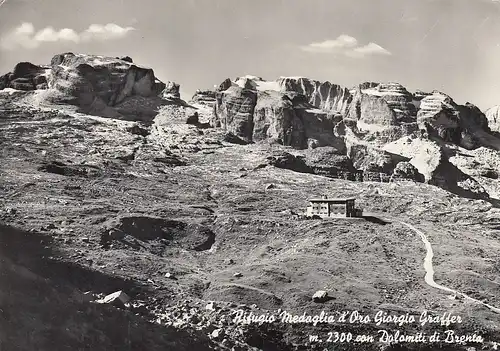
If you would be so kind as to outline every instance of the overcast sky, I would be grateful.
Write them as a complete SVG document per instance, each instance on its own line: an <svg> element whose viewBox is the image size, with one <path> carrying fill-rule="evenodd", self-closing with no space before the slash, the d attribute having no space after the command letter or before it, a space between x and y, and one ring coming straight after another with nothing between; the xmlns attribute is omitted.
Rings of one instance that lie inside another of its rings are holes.
<svg viewBox="0 0 500 351"><path fill-rule="evenodd" d="M491 0L137 0L0 0L0 75L9 72L20 60L41 64L48 63L53 55L67 51L115 56L128 54L136 62L153 68L157 76L163 81L172 80L180 84L182 97L187 100L198 89L210 88L226 79L251 74L272 80L282 76L304 76L350 87L365 81L400 82L410 90L440 90L450 95L459 103L471 102L484 109L500 103L500 2Z"/></svg>

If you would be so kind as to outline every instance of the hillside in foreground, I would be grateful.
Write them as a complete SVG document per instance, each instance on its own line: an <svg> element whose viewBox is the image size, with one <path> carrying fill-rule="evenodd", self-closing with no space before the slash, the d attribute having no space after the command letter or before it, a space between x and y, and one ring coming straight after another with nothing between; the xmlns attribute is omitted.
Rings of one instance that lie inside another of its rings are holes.
<svg viewBox="0 0 500 351"><path fill-rule="evenodd" d="M500 213L497 192L499 179L473 174L479 167L470 166L468 153L476 153L474 160L485 165L499 153L488 146L466 148L434 138L441 148L437 155L466 160L457 164L488 192L488 196L475 196L445 189L439 183L404 180L390 182L341 180L331 172L363 170L374 173L372 161L347 156L354 138L361 144L371 138L352 127L344 134L321 136L331 144L300 147L274 141L275 134L258 141L248 140L238 127L227 133L245 110L239 107L226 128L214 126L213 104L186 103L167 93L158 101L152 92L157 114L137 122L121 116L91 116L92 109L77 111L79 103L45 98L52 88L20 91L9 89L1 93L0 128L1 226L0 339L4 349L44 350L92 347L96 349L221 349L304 350L329 348L365 350L435 349L438 345L405 343L398 346L385 343L343 344L309 343L308 334L323 335L335 330L376 336L380 329L413 333L423 330L428 334L446 327L361 323L310 326L275 323L242 325L234 323L231 311L243 309L261 315L283 310L296 314L351 311L373 316L379 309L393 315L429 313L437 316L447 313L462 316L464 322L451 327L457 334L482 334L484 343L443 344L443 350L492 349L494 341L500 341L499 314L485 305L429 286L424 280L426 248L420 237L403 223L409 223L423 232L431 243L436 282L489 305L499 307ZM365 219L305 219L302 215L310 197L323 195L356 197L356 205L364 209ZM407 153L407 160L412 160L418 143L428 144L430 139L411 137L412 147L400 147L404 140L383 141L379 133L371 142ZM131 307L119 308L90 302L121 289L131 298ZM131 102L144 112L151 96L130 95L118 103ZM318 290L326 290L332 299L320 304L310 298ZM160 85L145 73L146 81ZM193 123L194 111L200 120ZM314 128L306 128L306 138Z"/></svg>

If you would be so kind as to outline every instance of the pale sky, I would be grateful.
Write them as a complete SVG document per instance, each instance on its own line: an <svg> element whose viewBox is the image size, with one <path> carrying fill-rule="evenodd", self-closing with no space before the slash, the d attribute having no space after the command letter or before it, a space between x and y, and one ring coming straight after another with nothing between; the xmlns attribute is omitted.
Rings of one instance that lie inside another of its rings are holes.
<svg viewBox="0 0 500 351"><path fill-rule="evenodd" d="M157 77L163 81L172 80L180 84L183 99L188 100L196 89L210 88L226 79L250 74L273 80L281 76L302 76L350 87L365 81L399 82L411 90L440 90L450 95L459 103L471 102L484 109L500 103L500 2L493 0L135 0L0 0L0 75L11 71L19 61L47 64L54 54L69 52L116 56L130 56L138 63L153 68Z"/></svg>

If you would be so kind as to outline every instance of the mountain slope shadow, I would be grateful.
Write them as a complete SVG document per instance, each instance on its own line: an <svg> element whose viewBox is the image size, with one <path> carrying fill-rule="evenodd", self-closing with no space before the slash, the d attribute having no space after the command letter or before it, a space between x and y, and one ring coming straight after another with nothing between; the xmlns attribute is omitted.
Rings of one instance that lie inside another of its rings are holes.
<svg viewBox="0 0 500 351"><path fill-rule="evenodd" d="M47 238L0 224L0 350L80 350L84 349L103 350L208 350L210 343L207 337L193 330L179 330L150 323L126 310L120 310L110 306L85 302L77 288L87 287L96 284L103 288L108 285L107 290L129 287L133 284L82 269L59 262L52 262L48 259L53 253Z"/></svg>

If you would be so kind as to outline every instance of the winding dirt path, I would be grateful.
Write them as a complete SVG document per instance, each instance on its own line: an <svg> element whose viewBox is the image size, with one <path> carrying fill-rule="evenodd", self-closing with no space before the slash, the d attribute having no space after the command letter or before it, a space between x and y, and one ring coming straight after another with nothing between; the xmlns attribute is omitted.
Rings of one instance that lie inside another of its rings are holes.
<svg viewBox="0 0 500 351"><path fill-rule="evenodd" d="M495 312L500 314L500 308L495 307L479 300L473 298L465 294L453 289L444 286L439 284L434 281L434 270L432 260L434 255L431 244L424 233L416 228L412 225L408 223L400 221L400 223L404 225L412 230L418 234L423 242L426 248L426 254L423 265L426 273L424 279L426 283L430 286L446 292L452 293L463 298L480 304Z"/></svg>

